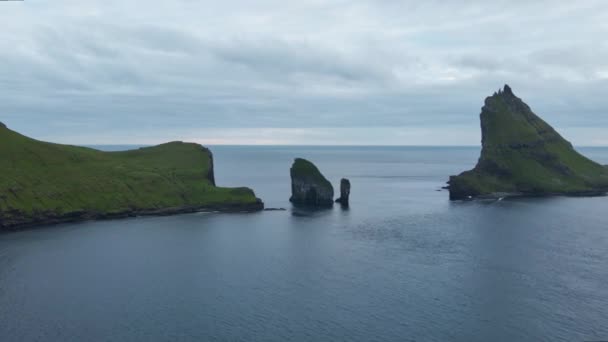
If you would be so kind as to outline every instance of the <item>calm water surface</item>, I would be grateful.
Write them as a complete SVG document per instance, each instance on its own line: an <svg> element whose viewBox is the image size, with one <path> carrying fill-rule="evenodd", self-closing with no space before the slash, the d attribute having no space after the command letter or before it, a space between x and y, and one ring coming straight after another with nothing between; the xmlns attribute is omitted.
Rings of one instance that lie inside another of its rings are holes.
<svg viewBox="0 0 608 342"><path fill-rule="evenodd" d="M478 148L352 147L213 147L217 183L228 186L250 185L269 207L285 207L289 211L248 214L200 214L73 224L0 235L0 341L482 341L565 341L608 340L608 198L558 198L449 203L447 191L438 191L450 175L472 167L478 156ZM309 212L294 210L289 204L289 167L294 157L310 158L337 187L340 177L350 178L352 185L351 208ZM580 149L594 159L608 165L608 148Z"/></svg>

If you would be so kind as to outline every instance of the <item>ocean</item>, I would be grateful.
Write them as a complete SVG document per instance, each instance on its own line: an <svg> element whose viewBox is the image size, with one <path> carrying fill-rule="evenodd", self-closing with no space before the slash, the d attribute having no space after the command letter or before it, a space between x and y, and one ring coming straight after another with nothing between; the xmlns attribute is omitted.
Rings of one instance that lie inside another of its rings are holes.
<svg viewBox="0 0 608 342"><path fill-rule="evenodd" d="M474 167L479 154L479 147L385 147L213 146L216 182L221 186L250 186L268 207L288 209L247 214L206 213L67 224L0 235L0 341L579 341L608 340L608 198L536 198L495 201L450 202L443 187L449 176ZM350 208L313 211L292 208L289 202L290 190L289 167L296 156L312 160L339 191L339 179L348 177L352 184ZM608 148L579 148L582 154L608 165ZM125 147L100 147L115 150Z"/></svg>

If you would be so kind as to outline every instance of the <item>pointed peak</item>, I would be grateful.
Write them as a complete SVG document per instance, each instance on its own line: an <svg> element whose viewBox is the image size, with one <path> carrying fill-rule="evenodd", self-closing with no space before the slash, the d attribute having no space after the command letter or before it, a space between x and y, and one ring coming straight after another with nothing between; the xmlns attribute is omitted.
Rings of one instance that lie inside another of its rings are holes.
<svg viewBox="0 0 608 342"><path fill-rule="evenodd" d="M508 84L505 84L503 88L499 88L497 92L496 90L493 95L493 97L499 96L500 97L513 97L515 96L511 88Z"/></svg>

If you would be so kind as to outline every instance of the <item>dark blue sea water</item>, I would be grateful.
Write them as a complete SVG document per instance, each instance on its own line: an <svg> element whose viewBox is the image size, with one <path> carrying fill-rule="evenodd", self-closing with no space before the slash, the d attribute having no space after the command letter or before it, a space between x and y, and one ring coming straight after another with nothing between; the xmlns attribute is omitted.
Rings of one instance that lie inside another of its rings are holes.
<svg viewBox="0 0 608 342"><path fill-rule="evenodd" d="M608 198L565 198L527 199L479 202L450 202L446 191L438 191L450 175L474 166L479 150L475 148L389 147L224 147L214 147L217 183L228 186L250 185L269 207L286 207L288 211L247 214L198 214L73 224L0 235L0 341L567 341L608 340ZM351 209L339 209L311 212L293 210L289 203L289 167L294 157L305 157L315 162L336 187L341 176L350 178L352 185ZM593 148L580 150L597 161L608 164L608 148Z"/></svg>

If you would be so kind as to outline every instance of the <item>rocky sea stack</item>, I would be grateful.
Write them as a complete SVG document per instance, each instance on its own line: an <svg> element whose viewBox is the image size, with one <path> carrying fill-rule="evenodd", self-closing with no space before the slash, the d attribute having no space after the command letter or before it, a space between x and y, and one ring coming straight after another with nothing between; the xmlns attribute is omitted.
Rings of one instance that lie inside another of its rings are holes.
<svg viewBox="0 0 608 342"><path fill-rule="evenodd" d="M104 152L89 148L49 143L29 138L0 125L0 231L30 226L96 219L104 219L143 215L164 215L202 211L258 211L264 209L264 205L249 188L225 188L215 186L212 154L207 148L193 143L173 142L155 146L120 152Z"/></svg>
<svg viewBox="0 0 608 342"><path fill-rule="evenodd" d="M592 161L578 153L569 142L562 137L548 124L531 111L529 106L514 94L509 86L505 84L504 88L486 99L481 113L482 149L480 158L474 169L449 178L450 199L491 198L510 196L585 195L603 195L608 189L608 168Z"/></svg>
<svg viewBox="0 0 608 342"><path fill-rule="evenodd" d="M290 170L292 193L290 200L295 205L315 207L331 207L333 203L334 190L330 182L325 178L314 164L307 160L299 158L296 158Z"/></svg>
<svg viewBox="0 0 608 342"><path fill-rule="evenodd" d="M340 198L336 199L336 202L341 204L342 206L347 207L349 206L349 198L351 186L350 182L348 179L342 178L340 184Z"/></svg>

